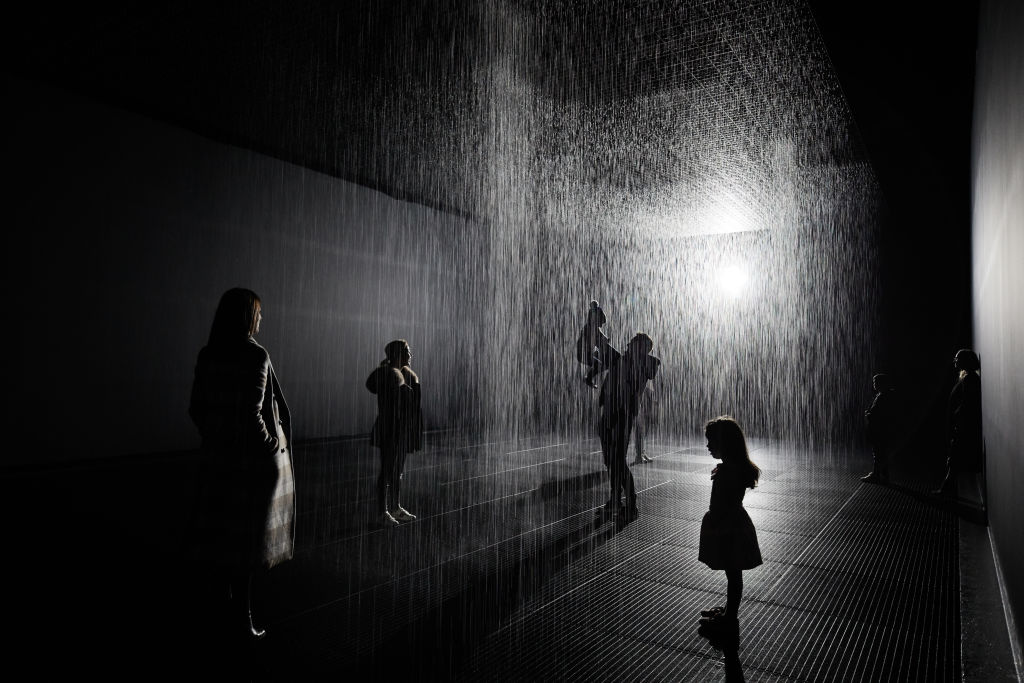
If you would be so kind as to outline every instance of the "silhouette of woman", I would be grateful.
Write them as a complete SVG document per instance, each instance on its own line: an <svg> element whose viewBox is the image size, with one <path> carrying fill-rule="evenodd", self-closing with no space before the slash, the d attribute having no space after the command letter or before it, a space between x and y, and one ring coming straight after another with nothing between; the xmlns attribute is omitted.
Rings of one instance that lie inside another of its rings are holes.
<svg viewBox="0 0 1024 683"><path fill-rule="evenodd" d="M727 604L702 611L701 625L738 631L738 611L743 589L742 571L762 565L762 559L754 526L742 503L746 488L756 487L761 471L749 458L744 435L739 425L731 416L720 416L709 421L705 427L708 449L712 457L723 461L712 470L713 482L709 510L702 519L698 559L712 569L725 571L727 582Z"/></svg>
<svg viewBox="0 0 1024 683"><path fill-rule="evenodd" d="M227 580L234 615L249 637L260 638L265 632L254 625L252 615L252 583L254 572L269 569L292 557L294 537L294 483L290 451L291 417L267 351L252 338L259 332L262 319L261 300L253 291L237 287L224 293L217 308L207 344L198 355L188 411L202 438L202 459L197 532L203 557L219 576Z"/></svg>
<svg viewBox="0 0 1024 683"><path fill-rule="evenodd" d="M977 473L981 471L983 450L981 408L980 360L971 349L961 349L954 356L954 368L959 371L958 379L949 397L947 413L948 439L948 449L946 473L942 485L933 493L945 495L957 495L957 472Z"/></svg>
<svg viewBox="0 0 1024 683"><path fill-rule="evenodd" d="M371 435L371 443L380 450L380 472L377 480L378 512L385 526L396 526L401 522L413 521L416 517L401 505L400 488L407 454L422 449L424 427L421 406L421 392L419 378L410 366L412 355L407 340L399 339L388 343L385 348L385 358L366 380L366 388L377 396L378 412Z"/></svg>

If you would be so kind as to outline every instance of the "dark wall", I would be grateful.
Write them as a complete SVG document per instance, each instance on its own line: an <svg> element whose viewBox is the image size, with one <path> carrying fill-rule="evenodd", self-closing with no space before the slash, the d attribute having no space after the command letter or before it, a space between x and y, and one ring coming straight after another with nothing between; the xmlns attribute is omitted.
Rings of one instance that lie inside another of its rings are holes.
<svg viewBox="0 0 1024 683"><path fill-rule="evenodd" d="M1020 625L1024 616L1024 526L1022 520L1021 492L1024 488L1024 290L1024 82L1024 49L1019 38L1024 34L1024 5L1014 0L993 0L984 3L980 23L974 134L973 294L975 343L982 362L983 418L987 469L986 474L990 528L1017 628L1018 649L1020 653Z"/></svg>
<svg viewBox="0 0 1024 683"><path fill-rule="evenodd" d="M878 356L872 359L873 367L893 374L902 395L910 455L928 456L939 470L944 446L946 400L956 378L951 359L958 348L972 345L970 242L970 153L978 3L974 0L961 1L938 12L923 12L918 4L870 0L854 4L809 0L837 75L882 188L887 216L880 238L878 282L882 312Z"/></svg>
<svg viewBox="0 0 1024 683"><path fill-rule="evenodd" d="M14 328L13 376L18 447L4 452L4 465L190 449L199 443L186 412L194 360L206 338L219 295L232 286L251 287L264 298L264 326L258 340L268 348L294 414L297 439L367 433L376 407L362 383L392 337L408 338L424 381L429 426L444 427L454 410L451 383L462 380L452 371L457 323L475 317L458 267L472 248L477 227L462 219L255 153L208 140L190 132L28 82L7 81L15 120L8 130L8 165L19 170L10 187L13 209L7 221L9 327Z"/></svg>

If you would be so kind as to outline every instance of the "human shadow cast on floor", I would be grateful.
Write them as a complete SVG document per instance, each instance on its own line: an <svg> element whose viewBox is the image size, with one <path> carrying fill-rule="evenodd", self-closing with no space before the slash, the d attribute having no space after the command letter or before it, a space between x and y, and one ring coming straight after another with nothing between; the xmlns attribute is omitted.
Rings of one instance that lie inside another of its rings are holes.
<svg viewBox="0 0 1024 683"><path fill-rule="evenodd" d="M548 581L559 572L595 551L616 534L615 525L603 524L600 516L586 519L577 527L510 564L496 566L465 584L457 594L450 596L374 644L372 651L354 663L354 670L361 672L387 672L388 677L397 680L450 680L470 663L470 659L485 638L511 619L517 610L542 592Z"/></svg>
<svg viewBox="0 0 1024 683"><path fill-rule="evenodd" d="M711 625L702 623L698 629L698 634L707 640L712 647L722 653L725 678L725 683L744 683L745 679L739 657L739 648L740 636L738 628L734 630L723 628L717 628Z"/></svg>
<svg viewBox="0 0 1024 683"><path fill-rule="evenodd" d="M533 491L533 495L544 500L549 500L581 490L593 488L607 478L607 473L604 469L568 478L545 482Z"/></svg>
<svg viewBox="0 0 1024 683"><path fill-rule="evenodd" d="M894 482L892 480L885 482L874 482L869 485L887 489L911 498L933 509L951 513L963 520L982 525L987 525L987 511L983 505L955 495L937 494L930 491L923 491Z"/></svg>

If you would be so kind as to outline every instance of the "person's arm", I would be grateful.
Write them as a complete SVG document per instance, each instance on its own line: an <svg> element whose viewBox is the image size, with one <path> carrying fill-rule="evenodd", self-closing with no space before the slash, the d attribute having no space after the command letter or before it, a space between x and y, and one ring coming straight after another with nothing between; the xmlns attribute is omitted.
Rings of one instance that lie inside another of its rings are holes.
<svg viewBox="0 0 1024 683"><path fill-rule="evenodd" d="M410 390L404 379L403 373L398 368L382 366L376 380L376 387L381 403L381 410L387 413L386 419L390 422L396 419L404 398L405 392Z"/></svg>
<svg viewBox="0 0 1024 683"><path fill-rule="evenodd" d="M865 425L869 433L873 433L875 428L876 418L878 414L880 397L882 393L878 393L873 399L871 404L864 414L865 420Z"/></svg>
<svg viewBox="0 0 1024 683"><path fill-rule="evenodd" d="M600 357L605 368L608 368L621 357L621 353L611 345L608 337L602 333L598 338L597 346L600 353Z"/></svg>
<svg viewBox="0 0 1024 683"><path fill-rule="evenodd" d="M649 356L650 359L648 363L648 379L653 381L657 375L660 368L661 362L659 358L653 356Z"/></svg>
<svg viewBox="0 0 1024 683"><path fill-rule="evenodd" d="M259 352L251 366L251 372L246 380L246 386L240 389L243 393L243 403L245 414L245 429L253 443L262 444L266 452L275 452L278 448L278 439L268 429L263 417L263 404L271 369L269 354L260 347Z"/></svg>
<svg viewBox="0 0 1024 683"><path fill-rule="evenodd" d="M271 376L273 393L278 406L278 412L281 425L287 441L290 442L291 438L291 414L281 388L280 383L271 366Z"/></svg>

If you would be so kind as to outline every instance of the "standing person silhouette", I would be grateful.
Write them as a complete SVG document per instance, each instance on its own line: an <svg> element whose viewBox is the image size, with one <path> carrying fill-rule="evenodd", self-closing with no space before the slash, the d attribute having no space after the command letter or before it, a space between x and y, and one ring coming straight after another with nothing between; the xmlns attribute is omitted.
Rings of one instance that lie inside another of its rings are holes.
<svg viewBox="0 0 1024 683"><path fill-rule="evenodd" d="M371 435L371 442L380 451L380 469L377 481L378 513L384 526L395 526L417 518L401 505L400 491L407 454L422 449L424 425L421 408L421 391L419 378L410 365L412 357L411 350L405 339L390 341L385 347L385 358L366 380L366 388L377 396L378 411Z"/></svg>
<svg viewBox="0 0 1024 683"><path fill-rule="evenodd" d="M709 509L701 523L698 560L714 570L724 570L727 578L727 604L702 611L701 625L733 632L738 632L738 610L743 590L742 572L763 564L754 525L742 505L746 489L756 487L760 476L760 469L750 460L744 435L738 423L731 416L720 416L709 421L705 427L708 449L712 457L723 461L713 469L711 477L713 481Z"/></svg>
<svg viewBox="0 0 1024 683"><path fill-rule="evenodd" d="M198 354L188 412L203 439L197 532L200 549L218 576L226 581L234 613L248 637L261 638L265 630L254 625L252 613L252 585L254 572L266 570L292 558L295 529L295 498L291 451L291 417L267 350L253 340L262 323L261 299L251 290L236 287L224 293L217 308L207 344Z"/></svg>
<svg viewBox="0 0 1024 683"><path fill-rule="evenodd" d="M860 477L862 481L870 483L887 483L889 479L889 468L897 419L897 412L895 386L890 376L884 373L876 373L872 379L872 387L876 393L870 406L864 413L865 428L873 456L873 470L867 475Z"/></svg>
<svg viewBox="0 0 1024 683"><path fill-rule="evenodd" d="M608 338L601 329L607 320L604 312L597 301L592 300L589 305L586 322L581 330L577 340L577 359L582 364L589 367L583 379L587 385L597 389L595 378L609 366L611 355L617 353L610 345Z"/></svg>
<svg viewBox="0 0 1024 683"><path fill-rule="evenodd" d="M606 379L602 386L599 401L602 411L598 426L605 462L609 469L611 484L611 495L604 509L605 514L615 514L617 525L621 527L637 518L638 510L634 480L626 462L626 453L644 389L648 381L656 376L661 363L659 359L650 355L654 344L649 336L639 332L629 343L624 354L620 355L613 349Z"/></svg>
<svg viewBox="0 0 1024 683"><path fill-rule="evenodd" d="M959 472L976 473L981 471L983 454L980 369L980 359L971 349L960 349L954 356L954 367L958 372L958 379L950 394L947 410L948 450L945 476L940 488L932 494L957 496L957 477Z"/></svg>

